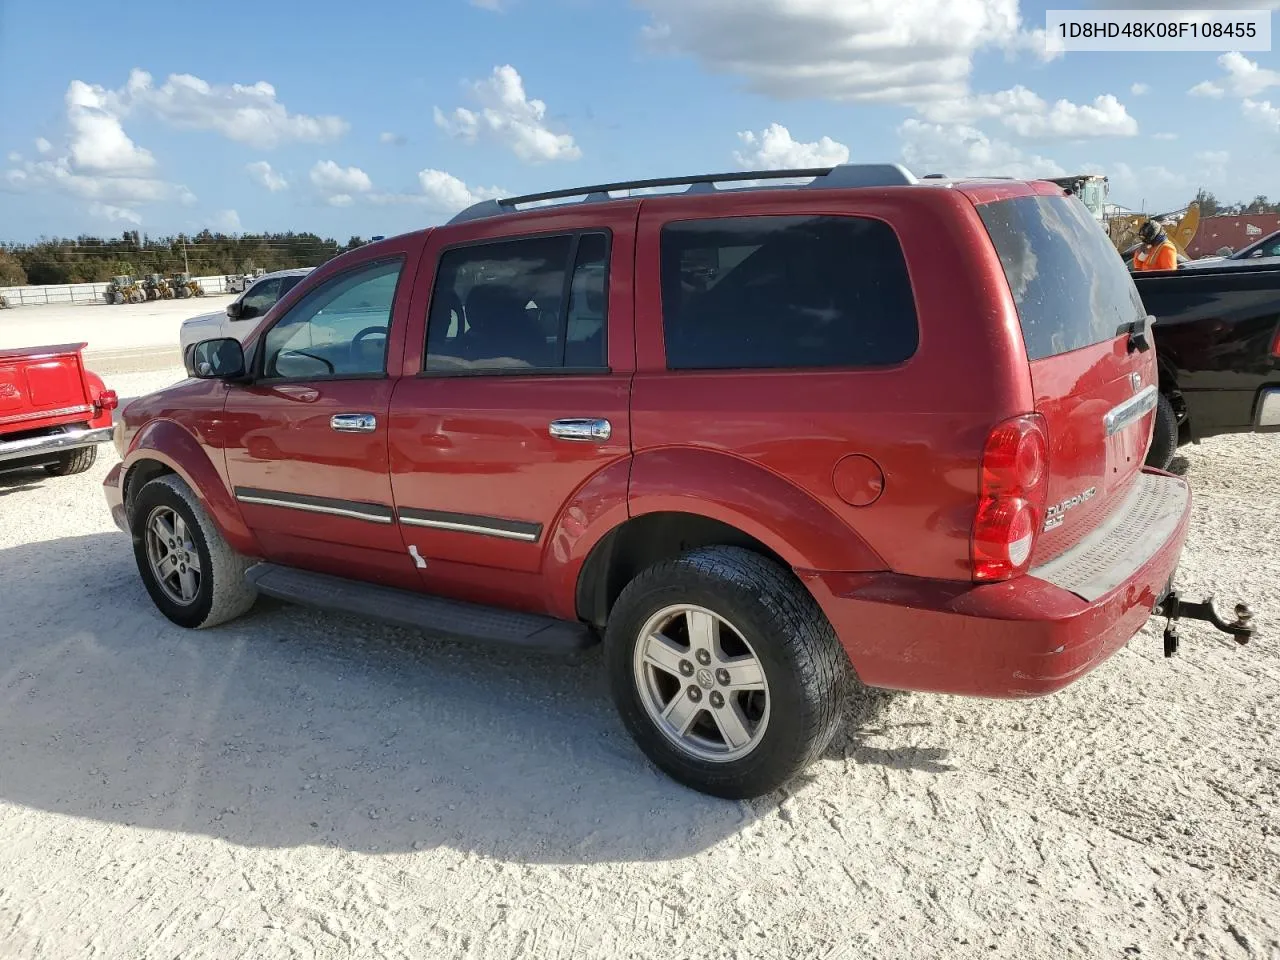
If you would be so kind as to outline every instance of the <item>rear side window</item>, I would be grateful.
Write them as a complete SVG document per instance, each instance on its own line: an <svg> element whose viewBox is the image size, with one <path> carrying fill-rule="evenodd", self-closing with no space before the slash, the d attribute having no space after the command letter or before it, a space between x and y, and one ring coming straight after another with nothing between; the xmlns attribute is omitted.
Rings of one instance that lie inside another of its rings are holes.
<svg viewBox="0 0 1280 960"><path fill-rule="evenodd" d="M663 318L668 369L805 368L888 365L908 360L918 346L918 320L904 256L893 230L881 221L848 216L764 216L676 222L663 227L661 238Z"/></svg>
<svg viewBox="0 0 1280 960"><path fill-rule="evenodd" d="M1016 305L1029 360L1035 360L1062 354L1117 337L1135 320L1141 320L1147 313L1125 264L1100 225L1078 200L1065 197L1029 196L983 204L977 208L999 256Z"/></svg>
<svg viewBox="0 0 1280 960"><path fill-rule="evenodd" d="M600 369L606 366L608 235L601 232L528 238L475 244L446 251L440 259L428 320L425 369L429 372L491 372L560 369Z"/></svg>

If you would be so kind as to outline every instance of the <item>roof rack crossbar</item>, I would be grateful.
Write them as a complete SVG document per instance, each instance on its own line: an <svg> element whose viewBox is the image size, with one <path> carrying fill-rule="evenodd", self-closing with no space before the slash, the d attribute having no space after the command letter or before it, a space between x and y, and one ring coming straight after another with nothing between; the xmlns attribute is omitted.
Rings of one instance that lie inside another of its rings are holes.
<svg viewBox="0 0 1280 960"><path fill-rule="evenodd" d="M897 164L843 164L827 167L756 171L738 171L700 175L614 182L482 201L463 210L450 220L451 224L516 212L517 206L582 196L584 202L601 202L612 199L609 195L615 192L682 186L700 192L715 189L715 183L728 182L813 178L813 182L804 186L830 188L845 187L904 185L916 182L914 175Z"/></svg>

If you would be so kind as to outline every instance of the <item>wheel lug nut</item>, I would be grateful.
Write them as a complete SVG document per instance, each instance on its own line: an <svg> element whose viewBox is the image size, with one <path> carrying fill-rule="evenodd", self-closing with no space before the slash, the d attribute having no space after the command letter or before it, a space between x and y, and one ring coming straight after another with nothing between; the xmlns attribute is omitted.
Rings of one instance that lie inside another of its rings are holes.
<svg viewBox="0 0 1280 960"><path fill-rule="evenodd" d="M710 695L709 699L713 707L718 708L723 707L725 701L722 695L717 691L713 691Z"/></svg>
<svg viewBox="0 0 1280 960"><path fill-rule="evenodd" d="M691 686L688 690L689 699L694 702L699 702L702 696L702 692L700 688L696 686Z"/></svg>
<svg viewBox="0 0 1280 960"><path fill-rule="evenodd" d="M679 665L680 673L685 676L692 676L694 672L694 668L693 664L686 660L682 660Z"/></svg>
<svg viewBox="0 0 1280 960"><path fill-rule="evenodd" d="M705 666L711 662L711 657L709 652L704 649L699 649L695 655L699 663Z"/></svg>
<svg viewBox="0 0 1280 960"><path fill-rule="evenodd" d="M727 686L730 681L730 676L727 670L723 668L716 670L716 679L719 684Z"/></svg>

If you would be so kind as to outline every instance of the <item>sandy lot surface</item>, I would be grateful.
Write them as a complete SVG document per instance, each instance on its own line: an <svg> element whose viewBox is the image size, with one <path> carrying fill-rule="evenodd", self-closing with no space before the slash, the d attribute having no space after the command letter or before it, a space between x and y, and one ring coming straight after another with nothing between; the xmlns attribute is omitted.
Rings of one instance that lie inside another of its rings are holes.
<svg viewBox="0 0 1280 960"><path fill-rule="evenodd" d="M1156 624L1082 682L1047 700L1010 703L905 695L849 705L846 729L809 777L784 793L752 804L717 801L681 789L648 766L614 717L595 652L574 663L476 648L265 602L250 617L199 635L173 627L154 610L139 581L126 538L112 527L98 487L115 454L106 446L90 474L54 480L32 473L0 478L0 958L233 958L791 957L823 960L936 956L1280 958L1280 658L1280 437L1216 440L1185 450L1197 513L1180 578L1187 589L1254 601L1264 636L1244 649L1198 624L1185 625L1183 653L1164 661ZM174 369L106 378L122 396L133 396L181 376Z"/></svg>
<svg viewBox="0 0 1280 960"><path fill-rule="evenodd" d="M0 311L0 346L17 347L87 341L85 355L91 369L102 374L160 370L181 365L179 330L183 320L202 314L222 311L236 295L208 295L204 297L122 305L92 304L31 305Z"/></svg>

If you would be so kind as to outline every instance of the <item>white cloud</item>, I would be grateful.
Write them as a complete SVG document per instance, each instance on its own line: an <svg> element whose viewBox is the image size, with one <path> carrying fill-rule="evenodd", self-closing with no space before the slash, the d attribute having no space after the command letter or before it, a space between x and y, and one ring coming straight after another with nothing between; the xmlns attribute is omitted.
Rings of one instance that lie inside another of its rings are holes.
<svg viewBox="0 0 1280 960"><path fill-rule="evenodd" d="M237 211L233 209L218 211L211 219L211 226L218 231L231 234L242 232L241 222Z"/></svg>
<svg viewBox="0 0 1280 960"><path fill-rule="evenodd" d="M171 74L161 86L156 86L151 75L145 71L133 69L124 87L112 90L75 81L81 95L94 105L116 117L126 117L139 111L156 116L177 128L214 131L232 140L265 149L292 142L324 143L338 139L349 130L349 123L337 116L315 116L291 113L276 97L275 87L264 81L248 84L215 85L191 74Z"/></svg>
<svg viewBox="0 0 1280 960"><path fill-rule="evenodd" d="M735 161L745 169L792 169L831 166L848 162L850 155L848 147L825 136L814 142L800 142L793 139L788 129L780 124L773 123L759 134L749 131L739 132L738 137L746 149L734 153Z"/></svg>
<svg viewBox="0 0 1280 960"><path fill-rule="evenodd" d="M22 170L10 170L5 176L12 185L23 188L51 189L86 199L118 203L177 202L188 205L195 202L195 195L184 186L156 178L131 176L110 176L81 173L74 166L70 158L65 156L58 159L24 163Z"/></svg>
<svg viewBox="0 0 1280 960"><path fill-rule="evenodd" d="M456 212L478 202L489 199L495 199L505 196L507 192L496 187L469 187L460 179L443 171L429 168L419 171L418 178L425 204L432 209L444 213Z"/></svg>
<svg viewBox="0 0 1280 960"><path fill-rule="evenodd" d="M330 160L317 162L310 171L310 182L333 203L333 197L338 196L370 192L373 186L369 176L362 170L353 166L344 168ZM349 195L346 202L350 202Z"/></svg>
<svg viewBox="0 0 1280 960"><path fill-rule="evenodd" d="M284 177L274 170L267 161L256 161L246 165L245 169L255 181L270 191L274 193L288 188L288 183Z"/></svg>
<svg viewBox="0 0 1280 960"><path fill-rule="evenodd" d="M1138 191L1146 191L1146 196L1140 195L1140 199L1151 200L1151 193L1159 194L1163 190L1166 195L1188 190L1190 186L1186 177L1173 171L1162 165L1148 165L1136 170L1126 163L1121 162L1114 165L1109 176L1112 184L1131 193ZM1136 207L1136 202L1125 206ZM1188 202L1185 197L1182 202Z"/></svg>
<svg viewBox="0 0 1280 960"><path fill-rule="evenodd" d="M385 145L401 146L407 143L407 138L402 135L391 132L382 132L379 136L379 142Z"/></svg>
<svg viewBox="0 0 1280 960"><path fill-rule="evenodd" d="M95 201L90 204L88 210L91 215L113 222L126 222L138 225L142 224L142 216L134 210L118 206L103 203Z"/></svg>
<svg viewBox="0 0 1280 960"><path fill-rule="evenodd" d="M1047 58L1043 35L1022 30L1018 0L862 0L858 2L823 2L819 0L638 0L652 15L642 34L658 50L695 57L713 73L740 76L751 91L784 98L819 97L841 100L893 102L912 104L959 97L967 92L974 54L984 48L1038 50L1042 59Z"/></svg>
<svg viewBox="0 0 1280 960"><path fill-rule="evenodd" d="M1223 87L1211 81L1203 81L1196 84L1187 91L1189 95L1201 97L1220 98L1224 95L1225 91Z"/></svg>
<svg viewBox="0 0 1280 960"><path fill-rule="evenodd" d="M1249 59L1239 52L1227 52L1218 57L1217 62L1226 75L1219 84L1208 84L1223 89L1235 96L1244 97L1253 97L1274 86L1280 86L1280 71L1261 67L1258 63Z"/></svg>
<svg viewBox="0 0 1280 960"><path fill-rule="evenodd" d="M1009 143L989 137L977 128L961 124L933 124L910 117L899 126L898 133L902 141L902 158L906 166L918 175L941 173L950 176L1009 176L1021 179L1064 176L1067 172L1053 160L1036 154L1029 154Z"/></svg>
<svg viewBox="0 0 1280 960"><path fill-rule="evenodd" d="M325 200L329 205L337 207L345 207L350 206L353 202L353 198L347 194L338 194L326 197Z"/></svg>
<svg viewBox="0 0 1280 960"><path fill-rule="evenodd" d="M529 162L578 159L582 153L570 134L553 132L546 123L546 102L527 97L521 75L510 65L495 66L489 79L471 84L471 91L479 107L478 112L460 106L447 116L438 106L434 111L434 119L438 126L466 142L473 143L482 136L505 145L522 160Z"/></svg>
<svg viewBox="0 0 1280 960"><path fill-rule="evenodd" d="M1257 101L1246 97L1242 102L1242 111L1246 117L1273 129L1280 128L1280 107L1273 106L1269 100Z"/></svg>
<svg viewBox="0 0 1280 960"><path fill-rule="evenodd" d="M7 156L7 159L12 163L18 163L22 162L22 155L16 151L10 151Z"/></svg>
<svg viewBox="0 0 1280 960"><path fill-rule="evenodd" d="M1131 85L1130 90L1131 94L1135 96L1141 96L1147 94L1150 90L1150 85L1144 82L1136 82Z"/></svg>
<svg viewBox="0 0 1280 960"><path fill-rule="evenodd" d="M46 139L42 137L35 138L35 145L39 153L46 154L52 150L52 144Z"/></svg>
<svg viewBox="0 0 1280 960"><path fill-rule="evenodd" d="M1157 132L1152 135L1153 140L1168 141L1177 140L1179 135L1171 132Z"/></svg>
<svg viewBox="0 0 1280 960"><path fill-rule="evenodd" d="M1138 133L1138 124L1113 94L1097 96L1091 104L1078 104L1062 99L1050 104L1037 94L1022 85L989 94L977 94L923 105L918 109L926 120L943 124L968 124L983 119L997 120L1020 136L1033 139L1077 139L1116 136L1132 136Z"/></svg>
<svg viewBox="0 0 1280 960"><path fill-rule="evenodd" d="M149 151L136 145L124 131L117 109L113 109L114 99L100 87L92 86L78 80L72 80L65 95L68 122L71 129L70 157L78 169L116 175L144 173L157 166L155 159Z"/></svg>

